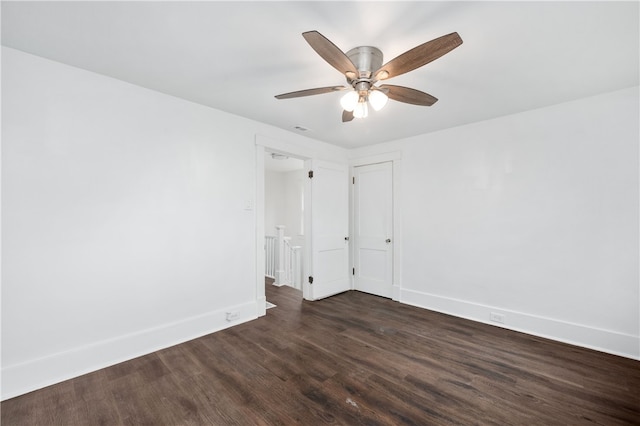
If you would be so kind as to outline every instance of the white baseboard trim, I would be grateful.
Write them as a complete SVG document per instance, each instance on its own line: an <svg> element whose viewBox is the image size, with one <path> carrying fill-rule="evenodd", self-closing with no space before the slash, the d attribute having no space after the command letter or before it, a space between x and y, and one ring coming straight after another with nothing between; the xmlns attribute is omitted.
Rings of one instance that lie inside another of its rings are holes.
<svg viewBox="0 0 640 426"><path fill-rule="evenodd" d="M640 360L640 337L557 320L469 302L402 288L400 302L410 305L516 331L620 356ZM489 319L491 313L496 313L504 316L504 324L493 322Z"/></svg>
<svg viewBox="0 0 640 426"><path fill-rule="evenodd" d="M256 317L266 316L266 305L267 303L266 296L262 296L257 298L256 305Z"/></svg>
<svg viewBox="0 0 640 426"><path fill-rule="evenodd" d="M394 284L392 288L392 300L395 301L401 301L401 292L402 290L400 286Z"/></svg>
<svg viewBox="0 0 640 426"><path fill-rule="evenodd" d="M1 399L5 400L54 384L166 348L255 319L265 310L265 301L263 300L228 307L171 323L106 340L96 342L66 351L8 366L2 368ZM227 312L237 313L237 318L227 322Z"/></svg>

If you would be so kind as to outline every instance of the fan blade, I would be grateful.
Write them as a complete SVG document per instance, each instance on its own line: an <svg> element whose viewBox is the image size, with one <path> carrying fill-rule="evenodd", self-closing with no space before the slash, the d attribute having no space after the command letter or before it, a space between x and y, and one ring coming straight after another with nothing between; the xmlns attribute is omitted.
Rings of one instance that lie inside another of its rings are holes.
<svg viewBox="0 0 640 426"><path fill-rule="evenodd" d="M342 117L342 122L348 122L353 120L354 118L353 111L351 111L343 110Z"/></svg>
<svg viewBox="0 0 640 426"><path fill-rule="evenodd" d="M385 92L389 98L400 102L423 106L432 106L438 99L428 94L415 89L401 86L389 85L382 85L378 88Z"/></svg>
<svg viewBox="0 0 640 426"><path fill-rule="evenodd" d="M309 31L302 34L305 39L316 52L328 63L343 74L352 73L354 74L348 74L353 78L358 75L358 71L356 67L346 55L346 54L320 33L316 31Z"/></svg>
<svg viewBox="0 0 640 426"><path fill-rule="evenodd" d="M342 86L330 86L328 87L323 87L319 88L309 89L298 91L277 95L275 97L278 99L285 99L316 95L321 94L345 90L349 88Z"/></svg>
<svg viewBox="0 0 640 426"><path fill-rule="evenodd" d="M437 59L452 50L464 43L456 31L450 34L442 36L418 46L398 56L385 64L379 69L374 74L376 80L382 80L400 75L409 72Z"/></svg>

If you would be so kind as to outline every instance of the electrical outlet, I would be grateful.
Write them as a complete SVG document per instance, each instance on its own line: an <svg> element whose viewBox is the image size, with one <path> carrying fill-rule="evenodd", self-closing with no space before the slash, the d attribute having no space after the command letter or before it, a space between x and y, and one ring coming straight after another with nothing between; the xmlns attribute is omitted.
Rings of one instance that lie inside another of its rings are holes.
<svg viewBox="0 0 640 426"><path fill-rule="evenodd" d="M490 319L491 321L499 323L504 324L505 320L505 315L503 314L492 312L490 314Z"/></svg>
<svg viewBox="0 0 640 426"><path fill-rule="evenodd" d="M233 321L238 319L239 315L238 311L232 311L226 313L226 320L229 322Z"/></svg>

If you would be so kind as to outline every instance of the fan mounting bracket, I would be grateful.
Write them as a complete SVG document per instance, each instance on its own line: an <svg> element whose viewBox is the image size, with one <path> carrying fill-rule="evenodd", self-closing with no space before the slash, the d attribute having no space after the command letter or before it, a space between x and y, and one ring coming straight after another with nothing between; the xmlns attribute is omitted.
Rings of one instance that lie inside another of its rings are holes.
<svg viewBox="0 0 640 426"><path fill-rule="evenodd" d="M371 80L372 73L377 70L382 66L383 58L383 54L381 50L372 46L360 46L349 50L346 54L347 56L356 67L360 75L354 76L347 75L347 81L352 85L356 82L363 80Z"/></svg>

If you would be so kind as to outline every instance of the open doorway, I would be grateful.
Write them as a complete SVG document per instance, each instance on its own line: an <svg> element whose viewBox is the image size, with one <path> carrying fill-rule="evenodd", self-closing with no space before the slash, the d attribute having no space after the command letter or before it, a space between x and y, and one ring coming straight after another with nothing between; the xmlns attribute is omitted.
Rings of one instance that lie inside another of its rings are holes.
<svg viewBox="0 0 640 426"><path fill-rule="evenodd" d="M278 286L288 286L302 291L303 266L305 238L304 207L305 182L304 161L286 154L266 150L264 154L264 187L265 279L266 283Z"/></svg>
<svg viewBox="0 0 640 426"><path fill-rule="evenodd" d="M272 294L276 290L290 290L296 294L300 293L292 287L286 286L278 287L271 284L275 282L275 271L271 274L274 278L267 278L267 258L266 236L274 234L278 230L272 228L283 223L276 223L276 219L267 219L265 197L267 186L265 180L268 173L277 171L273 169L286 168L287 163L296 164L290 171L298 170L298 165L302 164L302 170L309 170L311 157L314 154L306 149L286 141L271 138L258 134L256 140L256 204L255 208L256 216L256 304L257 316L266 315L267 297L268 292ZM310 245L307 241L309 235L303 235L303 239L296 238L302 248L302 268L307 275L307 252ZM307 210L302 220L309 222L309 214ZM281 159L273 158L272 153L282 154ZM302 296L309 286L304 282ZM306 200L306 193L309 189L307 183L304 187ZM308 205L305 199L305 210ZM267 167L271 168L270 172L267 172ZM273 201L271 196L269 202ZM267 161L270 165L266 165Z"/></svg>
<svg viewBox="0 0 640 426"><path fill-rule="evenodd" d="M265 218L265 162L276 159L267 157L273 153L303 160L303 175L304 186L299 206L303 216L290 229L301 227L301 233L294 235L300 237L303 276L302 285L302 295L305 300L318 300L351 289L351 270L349 266L349 175L347 161L339 162L316 158L318 153L301 144L296 144L283 140L277 140L256 134L256 307L258 317L266 314L265 274L266 264L265 236L269 235ZM283 287L269 286L278 289Z"/></svg>

